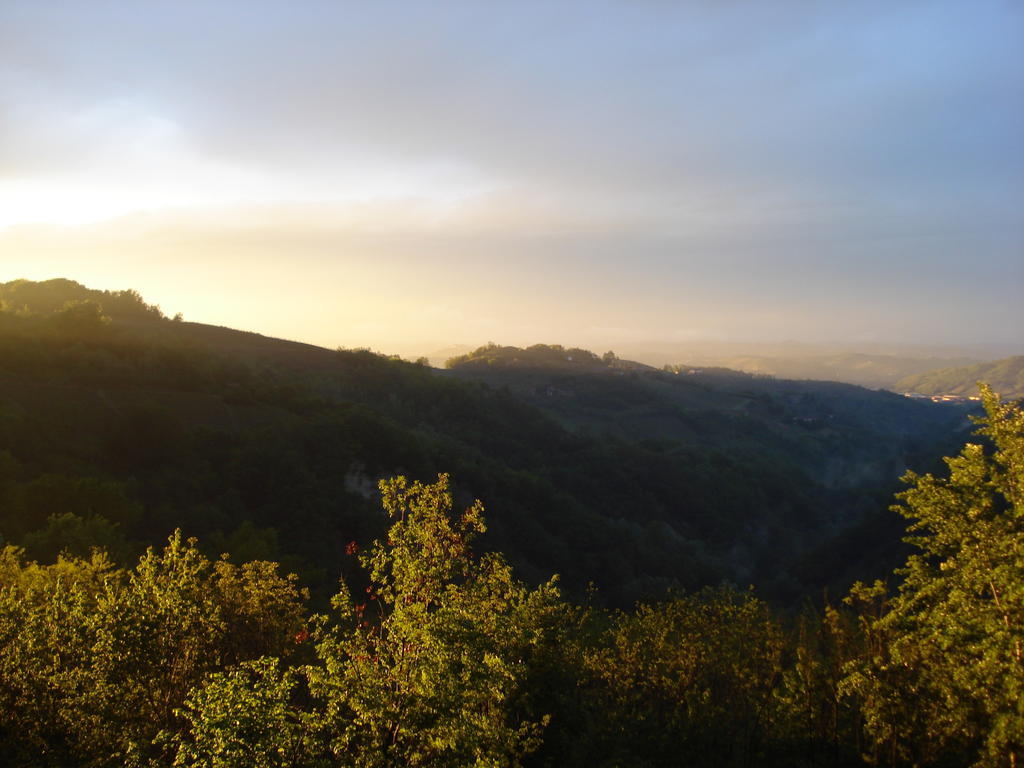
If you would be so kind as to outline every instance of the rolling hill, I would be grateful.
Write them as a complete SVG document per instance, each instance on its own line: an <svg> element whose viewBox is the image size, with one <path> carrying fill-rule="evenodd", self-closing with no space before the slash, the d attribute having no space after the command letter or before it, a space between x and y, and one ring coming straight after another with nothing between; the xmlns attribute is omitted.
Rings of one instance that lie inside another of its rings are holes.
<svg viewBox="0 0 1024 768"><path fill-rule="evenodd" d="M586 351L541 345L528 349L485 347L461 358L446 372L361 350L333 350L165 317L133 291L100 292L60 280L0 284L0 516L0 535L42 558L99 544L126 555L180 527L216 552L282 560L323 595L346 570L345 544L382 535L375 479L399 473L426 480L450 472L461 504L477 496L488 502L487 547L504 551L527 580L560 572L569 591L579 593L596 581L604 598L619 605L675 587L693 588L718 582L755 583L766 593L788 601L826 585L884 573L901 557L888 543L899 539L900 523L886 508L906 467L927 469L963 440L964 411L840 384L782 381L724 370L664 371ZM889 525L896 535L874 535Z"/></svg>
<svg viewBox="0 0 1024 768"><path fill-rule="evenodd" d="M947 358L931 357L925 358L891 355L847 352L838 354L785 357L750 355L718 358L714 362L718 365L751 373L771 375L780 378L836 381L874 388L896 389L898 381L905 377L952 366L968 365L978 361L970 358Z"/></svg>
<svg viewBox="0 0 1024 768"><path fill-rule="evenodd" d="M1004 398L1024 398L1024 356L1013 356L1004 359L967 366L946 368L936 371L903 378L898 382L898 386L905 391L929 395L954 395L969 396L977 394L977 385L980 380L988 384Z"/></svg>

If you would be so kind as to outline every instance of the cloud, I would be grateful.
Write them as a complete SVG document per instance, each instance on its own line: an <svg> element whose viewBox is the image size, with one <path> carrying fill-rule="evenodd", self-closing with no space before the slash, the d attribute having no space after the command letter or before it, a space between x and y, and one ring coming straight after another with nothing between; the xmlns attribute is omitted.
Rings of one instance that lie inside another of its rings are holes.
<svg viewBox="0 0 1024 768"><path fill-rule="evenodd" d="M56 21L25 9L24 35L35 41L14 63L38 76L39 90L55 98L144 98L163 118L179 126L198 155L302 180L316 191L374 185L373 177L446 168L452 188L530 187L596 204L640 198L669 217L674 201L688 201L700 187L713 197L741 187L749 198L796 197L850 203L874 194L912 196L939 179L1002 186L1021 174L1020 144L1009 137L1024 133L1023 76L1011 42L1023 14L988 4L864 4L827 13L803 4L639 4L474 6L469 4L304 4L300 10L235 3L203 4L69 5ZM998 155L1009 143L1019 156Z"/></svg>
<svg viewBox="0 0 1024 768"><path fill-rule="evenodd" d="M1024 221L1024 69L1018 53L1024 8L1000 2L870 2L828 7L804 3L301 3L185 2L44 4L7 0L0 16L0 226L39 219L69 224L149 210L96 228L67 231L15 228L0 236L8 266L42 260L161 289L160 272L193 270L212 286L235 271L240 289L266 297L306 276L346 297L335 319L394 340L419 332L417 316L447 328L507 329L583 339L602 327L633 339L678 327L720 334L836 335L895 327L909 337L998 333L1019 339ZM272 316L286 333L328 339L322 316L291 302ZM188 310L185 278L164 302ZM212 290L196 307L225 319Z"/></svg>

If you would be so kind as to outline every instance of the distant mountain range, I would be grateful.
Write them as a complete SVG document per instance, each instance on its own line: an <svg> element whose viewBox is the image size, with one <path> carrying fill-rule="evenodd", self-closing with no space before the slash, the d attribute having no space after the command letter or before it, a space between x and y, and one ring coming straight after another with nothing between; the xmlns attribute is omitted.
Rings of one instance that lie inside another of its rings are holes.
<svg viewBox="0 0 1024 768"><path fill-rule="evenodd" d="M983 381L1004 398L1024 398L1024 356L1013 356L996 361L965 366L944 368L939 370L908 376L900 380L897 385L902 391L913 392L929 395L961 395L968 396L977 394L977 382Z"/></svg>

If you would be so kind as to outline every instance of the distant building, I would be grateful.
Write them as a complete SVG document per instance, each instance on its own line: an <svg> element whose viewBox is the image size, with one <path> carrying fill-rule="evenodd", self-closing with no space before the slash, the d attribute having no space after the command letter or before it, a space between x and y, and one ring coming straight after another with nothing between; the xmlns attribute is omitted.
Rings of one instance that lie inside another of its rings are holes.
<svg viewBox="0 0 1024 768"><path fill-rule="evenodd" d="M929 395L913 392L903 392L902 396L912 399L925 400L929 400L936 403L953 404L961 404L981 399L977 396L967 397L969 396L950 394Z"/></svg>

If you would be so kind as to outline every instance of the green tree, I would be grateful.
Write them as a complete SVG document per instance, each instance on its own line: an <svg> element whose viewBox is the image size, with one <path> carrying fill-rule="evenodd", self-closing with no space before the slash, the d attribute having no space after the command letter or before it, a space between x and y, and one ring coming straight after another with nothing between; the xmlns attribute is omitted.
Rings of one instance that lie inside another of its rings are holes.
<svg viewBox="0 0 1024 768"><path fill-rule="evenodd" d="M51 516L45 526L26 535L23 539L24 546L32 556L42 561L54 561L61 552L85 558L93 548L103 549L115 562L124 562L130 558L133 547L126 539L116 523L112 523L103 516L92 516L84 518L69 512Z"/></svg>
<svg viewBox="0 0 1024 768"><path fill-rule="evenodd" d="M871 634L860 631L867 616L878 616L869 612L877 607L877 601L869 599L855 605L839 606L825 605L821 614L807 607L797 619L789 644L789 661L784 672L783 685L778 694L783 722L777 737L789 745L794 758L798 755L809 765L821 766L862 765L858 739L861 731L857 701L840 693L845 664L870 652Z"/></svg>
<svg viewBox="0 0 1024 768"><path fill-rule="evenodd" d="M87 334L110 325L112 319L105 314L102 305L93 300L72 300L65 303L61 310L52 316L53 323L63 331Z"/></svg>
<svg viewBox="0 0 1024 768"><path fill-rule="evenodd" d="M885 637L885 646L852 666L844 684L847 691L862 697L867 729L877 744L886 744L891 762L955 764L970 760L977 766L1018 766L1024 749L1024 421L1020 404L1002 403L986 386L981 388L986 414L978 432L991 440L992 450L969 443L957 457L947 459L949 478L909 473L904 480L912 487L898 496L901 502L895 508L910 520L908 541L920 549L900 572L904 580L887 613L870 624L870 630Z"/></svg>
<svg viewBox="0 0 1024 768"><path fill-rule="evenodd" d="M634 613L618 614L603 646L589 653L588 664L592 678L588 693L597 727L586 759L573 764L606 766L749 765L759 759L773 720L774 692L780 680L782 636L764 604L751 595L724 588L674 598L660 605L639 605Z"/></svg>
<svg viewBox="0 0 1024 768"><path fill-rule="evenodd" d="M286 657L302 624L304 594L296 587L294 577L282 578L271 563L249 563L239 568L224 560L213 564L177 532L162 551L149 550L132 571L115 570L102 552L85 559L61 556L53 566L24 562L22 551L10 547L0 550L0 741L14 764L99 766L137 764L169 756L168 740L186 725L179 712L189 692L226 665L266 656Z"/></svg>
<svg viewBox="0 0 1024 768"><path fill-rule="evenodd" d="M97 633L90 619L95 616L97 602L110 583L121 580L121 575L100 552L87 559L60 557L56 563L47 567L24 562L23 550L8 546L0 551L0 742L6 763L13 765L90 765L97 755L85 746L81 737L89 732L98 713L82 705L84 696L93 688L90 670Z"/></svg>
<svg viewBox="0 0 1024 768"><path fill-rule="evenodd" d="M264 657L212 675L204 684L190 693L180 714L189 724L188 735L177 737L177 753L173 765L201 768L308 768L329 764L326 748L319 741L316 714L294 705L295 689L302 682L300 673L293 669L282 669L278 659Z"/></svg>
<svg viewBox="0 0 1024 768"><path fill-rule="evenodd" d="M545 718L529 718L526 685L534 652L548 641L547 619L558 611L559 596L553 582L531 591L513 578L510 567L497 554L472 555L471 542L484 528L482 505L477 501L460 515L453 515L448 478L443 474L434 485L410 484L402 477L380 482L384 508L394 520L386 542L376 542L358 558L370 574L370 584L357 604L344 589L333 601L351 627L321 632L317 648L324 667L309 670L311 690L326 703L326 727L331 734L333 751L358 766L515 766L538 745Z"/></svg>

